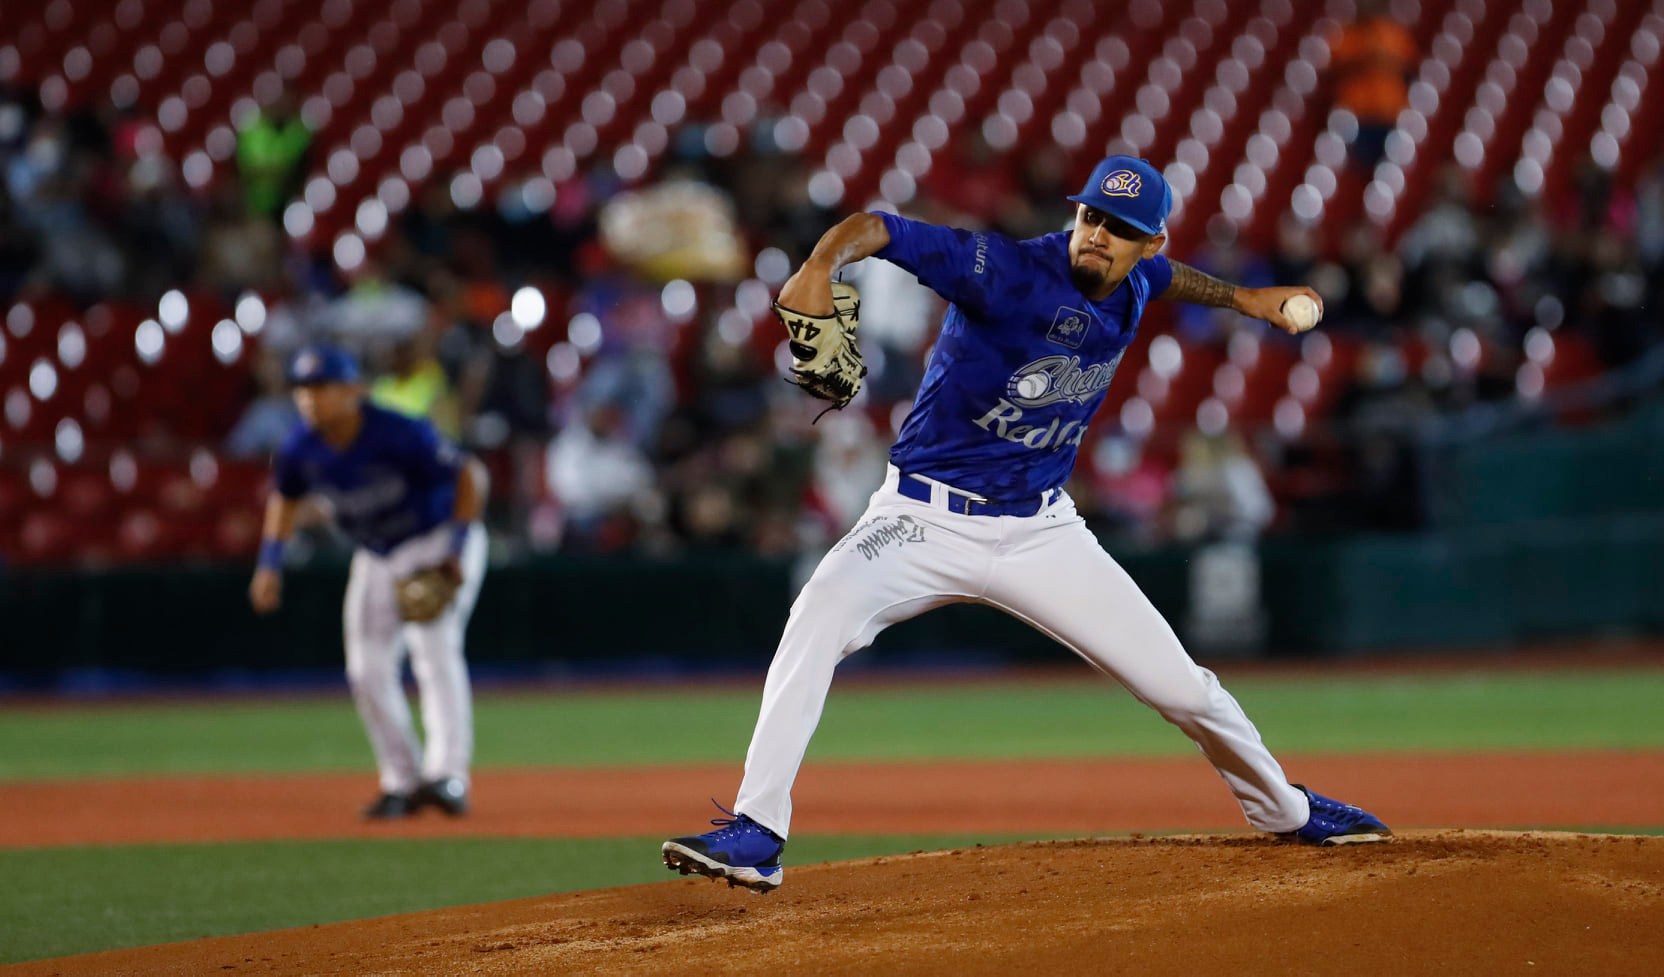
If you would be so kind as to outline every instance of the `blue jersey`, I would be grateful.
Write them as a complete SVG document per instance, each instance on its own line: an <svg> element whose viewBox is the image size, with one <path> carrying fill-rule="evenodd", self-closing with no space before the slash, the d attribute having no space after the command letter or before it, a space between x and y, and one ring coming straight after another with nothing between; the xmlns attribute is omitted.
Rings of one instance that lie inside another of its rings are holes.
<svg viewBox="0 0 1664 977"><path fill-rule="evenodd" d="M1089 422L1101 403L1148 300L1166 290L1173 274L1164 256L1139 261L1116 290L1099 303L1089 300L1072 284L1066 232L1018 241L996 234L958 230L882 214L891 240L876 256L902 266L950 303L912 410L890 455L901 471L921 474L993 500L1012 501L1036 496L1067 481Z"/></svg>
<svg viewBox="0 0 1664 977"><path fill-rule="evenodd" d="M276 489L286 498L295 500L314 491L330 500L340 529L358 545L380 554L447 521L453 516L456 484L463 461L458 449L438 434L430 422L398 414L367 402L362 403L363 424L353 443L339 450L327 444L320 434L301 424L278 452L275 464Z"/></svg>

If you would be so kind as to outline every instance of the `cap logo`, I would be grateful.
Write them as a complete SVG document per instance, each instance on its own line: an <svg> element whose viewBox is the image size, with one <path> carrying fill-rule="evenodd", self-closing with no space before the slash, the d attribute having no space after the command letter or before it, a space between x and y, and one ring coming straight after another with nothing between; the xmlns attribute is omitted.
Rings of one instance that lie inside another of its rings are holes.
<svg viewBox="0 0 1664 977"><path fill-rule="evenodd" d="M1133 171L1124 169L1114 171L1106 175L1101 184L1101 192L1107 196L1136 198L1141 192L1141 176Z"/></svg>
<svg viewBox="0 0 1664 977"><path fill-rule="evenodd" d="M318 356L315 352L308 350L302 352L297 358L294 365L295 374L303 376L308 375L316 371L320 365Z"/></svg>

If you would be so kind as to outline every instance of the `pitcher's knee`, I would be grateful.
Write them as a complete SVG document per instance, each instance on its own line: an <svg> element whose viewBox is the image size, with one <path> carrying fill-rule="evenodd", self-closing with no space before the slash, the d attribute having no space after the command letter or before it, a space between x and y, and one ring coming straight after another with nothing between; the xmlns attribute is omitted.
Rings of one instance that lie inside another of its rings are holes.
<svg viewBox="0 0 1664 977"><path fill-rule="evenodd" d="M1157 710L1165 719L1174 724L1183 727L1208 715L1214 707L1211 689L1201 684L1180 690L1169 691L1148 700L1151 706Z"/></svg>
<svg viewBox="0 0 1664 977"><path fill-rule="evenodd" d="M399 684L401 678L399 668L386 663L377 663L360 661L349 661L345 670L349 686L354 693L365 692L377 692Z"/></svg>

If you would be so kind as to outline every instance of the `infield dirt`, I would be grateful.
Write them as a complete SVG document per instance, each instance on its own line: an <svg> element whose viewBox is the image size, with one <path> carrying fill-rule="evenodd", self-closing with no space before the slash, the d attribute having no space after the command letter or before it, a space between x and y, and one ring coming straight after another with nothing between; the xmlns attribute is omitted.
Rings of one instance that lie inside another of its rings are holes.
<svg viewBox="0 0 1664 977"><path fill-rule="evenodd" d="M1390 844L1319 850L1252 836L1041 843L957 850L788 869L785 887L764 897L701 879L568 894L308 928L142 948L0 968L9 975L526 975L903 975L1120 974L1153 977L1285 977L1292 974L1403 975L1649 975L1664 971L1664 838L1438 830L1407 833Z"/></svg>
<svg viewBox="0 0 1664 977"><path fill-rule="evenodd" d="M372 774L340 775L135 778L7 783L0 811L0 847L315 838L666 836L697 830L714 811L703 798L729 796L741 773L737 763L664 767L484 770L475 777L474 810L467 819L420 817L392 823L364 824L355 813L376 789ZM1198 757L1188 758L859 763L810 763L794 788L794 831L812 834L1025 834L1056 836L1247 830L1240 811L1214 771ZM1396 828L1466 827L1598 827L1609 830L1664 825L1664 751L1284 756L1290 778L1379 813Z"/></svg>
<svg viewBox="0 0 1664 977"><path fill-rule="evenodd" d="M763 897L698 878L0 966L3 977L122 975L664 975L1096 975L1265 977L1333 973L1353 976L1664 975L1664 837L1432 830L1430 825L1652 825L1664 823L1664 753L1570 753L1286 758L1291 774L1383 813L1401 832L1392 844L1319 851L1243 833L1242 817L1206 763L1192 759L810 765L798 785L799 829L808 832L1080 832L1234 829L1234 836L1030 843L804 867L790 861L783 890ZM716 765L655 769L486 771L476 780L477 810L467 819L418 818L392 825L362 825L354 817L367 777L190 778L9 784L0 829L5 844L34 845L306 837L666 835L700 825L702 797L731 785L738 771Z"/></svg>

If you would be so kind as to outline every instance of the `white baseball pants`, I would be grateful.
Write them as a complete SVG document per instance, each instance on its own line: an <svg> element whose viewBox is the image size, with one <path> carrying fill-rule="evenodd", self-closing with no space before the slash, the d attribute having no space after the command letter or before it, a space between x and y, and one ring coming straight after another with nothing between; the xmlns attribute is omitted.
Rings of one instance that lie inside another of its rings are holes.
<svg viewBox="0 0 1664 977"><path fill-rule="evenodd" d="M1032 517L963 515L945 508L947 487L933 482L931 503L913 500L896 491L899 474L894 465L853 530L824 558L794 604L770 669L735 808L785 838L792 814L790 791L819 718L838 662L870 644L886 627L948 603L979 602L998 608L1047 634L1114 679L1188 735L1225 780L1252 826L1268 832L1289 832L1305 824L1309 813L1306 797L1288 784L1282 770L1239 705L1210 672L1193 662L1168 624L1124 570L1101 547L1064 492Z"/></svg>
<svg viewBox="0 0 1664 977"><path fill-rule="evenodd" d="M425 781L454 777L468 783L473 744L470 680L464 656L464 634L484 576L487 553L486 531L477 523L471 527L461 560L464 581L451 605L434 621L418 624L404 622L396 604L395 581L419 569L441 562L448 556L451 534L449 524L407 541L383 557L362 548L353 556L344 603L344 639L348 682L375 756L383 792L407 794ZM401 678L406 651L417 684L426 745L420 746Z"/></svg>

